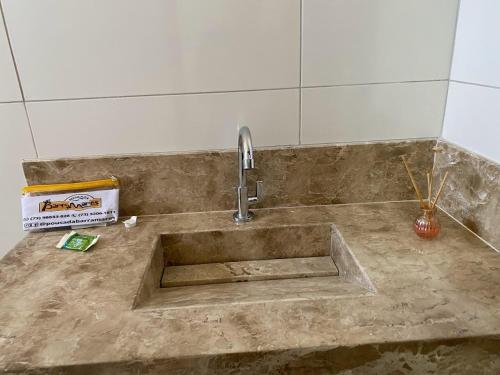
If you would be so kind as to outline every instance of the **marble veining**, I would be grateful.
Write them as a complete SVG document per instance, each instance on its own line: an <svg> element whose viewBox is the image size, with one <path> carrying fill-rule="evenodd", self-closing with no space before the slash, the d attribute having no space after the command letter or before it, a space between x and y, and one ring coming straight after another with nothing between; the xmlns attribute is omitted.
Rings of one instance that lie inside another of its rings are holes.
<svg viewBox="0 0 500 375"><path fill-rule="evenodd" d="M161 266L161 258L155 260L155 254L163 254L159 236L177 233L214 231L234 228L230 211L176 214L140 217L138 226L127 231L121 225L81 230L102 235L100 242L87 253L76 253L54 248L62 232L31 233L0 261L0 370L9 373L57 374L256 374L375 374L389 370L395 373L477 373L494 374L500 372L500 272L500 255L441 211L442 233L433 242L420 239L412 231L411 223L419 210L415 202L399 202L260 209L256 210L257 218L246 228L264 228L277 225L332 224L355 256L350 261L362 267L376 291L364 296L346 295L342 298L312 298L304 300L264 301L249 304L227 303L172 309L159 306L147 309L134 304L155 265ZM340 275L361 280L362 275Z"/></svg>
<svg viewBox="0 0 500 375"><path fill-rule="evenodd" d="M263 180L265 193L262 202L257 207L268 207L406 200L415 198L411 184L401 163L400 155L406 155L410 163L421 171L428 170L432 164L432 148L435 144L434 140L372 143L351 145L300 146L255 150L256 169L249 172L249 186L254 186L255 180ZM122 216L222 210L234 209L236 200L234 188L237 184L237 160L235 151L208 152L113 156L85 158L24 161L23 166L28 185L107 178L111 175L118 177L122 186L120 198L120 212ZM415 177L421 181L426 181L422 171Z"/></svg>
<svg viewBox="0 0 500 375"><path fill-rule="evenodd" d="M436 173L441 176L448 170L449 175L447 184L440 201L439 206L472 231L500 250L500 165L444 141L438 143L444 150L436 155Z"/></svg>

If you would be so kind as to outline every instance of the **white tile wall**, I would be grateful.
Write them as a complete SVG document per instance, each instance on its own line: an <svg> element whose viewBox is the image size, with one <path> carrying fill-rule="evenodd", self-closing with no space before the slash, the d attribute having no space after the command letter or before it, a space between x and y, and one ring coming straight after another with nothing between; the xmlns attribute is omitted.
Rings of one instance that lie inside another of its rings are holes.
<svg viewBox="0 0 500 375"><path fill-rule="evenodd" d="M448 79L458 0L303 0L303 86L362 83L414 81Z"/></svg>
<svg viewBox="0 0 500 375"><path fill-rule="evenodd" d="M500 1L496 0L461 0L454 55L451 75L451 79L461 81L490 85L500 87Z"/></svg>
<svg viewBox="0 0 500 375"><path fill-rule="evenodd" d="M483 87L475 85L451 82L449 89L443 133L444 138L454 143L499 163L500 161L500 89Z"/></svg>
<svg viewBox="0 0 500 375"><path fill-rule="evenodd" d="M20 190L25 184L24 176L22 172L21 163L21 158L32 158L36 157L23 104L21 103L0 104L0 193L2 197L2 214L0 217L0 226L1 230L0 243L0 257L8 251L18 240L22 238L20 206Z"/></svg>
<svg viewBox="0 0 500 375"><path fill-rule="evenodd" d="M302 90L302 143L316 143L355 142L363 141L428 137L436 137L440 135L446 97L447 82L423 82L419 83L409 83L345 86L321 88L308 88Z"/></svg>
<svg viewBox="0 0 500 375"><path fill-rule="evenodd" d="M2 0L26 99L76 98L211 91L243 90L250 89L297 87L299 78L300 20L300 0L181 0L151 0L140 2L133 0Z"/></svg>
<svg viewBox="0 0 500 375"><path fill-rule="evenodd" d="M11 54L5 29L2 24L1 13L0 16L0 102L6 102L21 101L22 98Z"/></svg>
<svg viewBox="0 0 500 375"><path fill-rule="evenodd" d="M500 38L500 2L496 0L461 0L451 75L443 132L443 138L483 156L500 163ZM462 81L467 83L460 83L455 81Z"/></svg>
<svg viewBox="0 0 500 375"><path fill-rule="evenodd" d="M67 101L37 102L27 103L29 116L33 127L40 157L48 157L165 151L228 148L236 147L238 125L248 125L252 130L253 139L256 146L298 144L299 120L298 110L299 96L299 89L290 90L272 90L231 93L183 95ZM62 138L75 141L54 143L54 139Z"/></svg>
<svg viewBox="0 0 500 375"><path fill-rule="evenodd" d="M351 142L436 136L440 133L458 0L145 0L0 0L19 73L35 144L41 158L103 154L232 148L236 146L237 126L245 124L251 128L256 146L306 143ZM8 157L1 159L10 166L2 169L2 180L19 181L21 170L17 163L21 156L34 156L28 125L21 103L8 108L16 113L0 116L0 145ZM0 22L0 101L23 101L3 27ZM18 194L18 182L0 190L0 194ZM1 135L13 133L18 141L4 145L7 139ZM18 235L16 222L9 242ZM63 136L72 142L53 142ZM12 206L13 215L19 210Z"/></svg>

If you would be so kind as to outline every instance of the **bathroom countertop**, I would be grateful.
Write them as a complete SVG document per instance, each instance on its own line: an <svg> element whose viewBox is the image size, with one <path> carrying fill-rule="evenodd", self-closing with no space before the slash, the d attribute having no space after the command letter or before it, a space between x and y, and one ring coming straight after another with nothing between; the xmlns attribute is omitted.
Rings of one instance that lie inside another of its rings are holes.
<svg viewBox="0 0 500 375"><path fill-rule="evenodd" d="M295 224L334 223L377 291L361 296L347 296L340 299L326 298L255 303L211 305L176 309L142 309L133 307L144 275L148 268L160 233L213 230L235 227L229 211L177 214L140 217L137 227L126 230L122 224L79 231L101 235L99 242L87 254L56 249L55 245L64 232L31 233L0 261L0 372L19 372L77 374L100 373L149 373L171 372L176 374L211 373L209 369L225 369L229 373L270 373L284 363L290 363L308 357L314 363L314 353L338 349L402 343L493 338L493 344L488 340L486 353L500 352L500 255L444 213L439 212L443 233L433 241L422 240L413 233L411 224L418 211L416 202L381 203L260 209L254 222L245 224L245 228ZM357 353L363 362L376 360L381 351L374 353L367 349ZM344 358L343 369L363 365Z"/></svg>

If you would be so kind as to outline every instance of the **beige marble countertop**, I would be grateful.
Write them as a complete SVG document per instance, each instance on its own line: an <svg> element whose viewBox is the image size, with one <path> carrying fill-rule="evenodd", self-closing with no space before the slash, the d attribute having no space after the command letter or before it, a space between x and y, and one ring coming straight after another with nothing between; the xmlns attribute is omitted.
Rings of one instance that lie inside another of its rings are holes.
<svg viewBox="0 0 500 375"><path fill-rule="evenodd" d="M334 223L375 287L377 292L365 296L270 302L240 305L232 304L175 309L133 309L133 304L150 261L159 234L188 231L219 230L234 226L229 211L164 215L140 217L138 226L126 231L122 225L84 230L80 232L102 234L99 243L87 254L55 249L55 245L63 232L30 234L0 261L0 370L7 372L49 372L55 369L60 373L112 373L112 367L122 372L139 364L180 372L187 367L205 366L208 360L228 364L246 354L259 356L278 351L285 353L311 352L338 347L350 347L376 343L500 336L500 255L441 211L442 233L435 241L422 240L415 236L410 225L418 211L416 202L397 202L266 209L257 210L257 220L246 225L253 227L294 224Z"/></svg>

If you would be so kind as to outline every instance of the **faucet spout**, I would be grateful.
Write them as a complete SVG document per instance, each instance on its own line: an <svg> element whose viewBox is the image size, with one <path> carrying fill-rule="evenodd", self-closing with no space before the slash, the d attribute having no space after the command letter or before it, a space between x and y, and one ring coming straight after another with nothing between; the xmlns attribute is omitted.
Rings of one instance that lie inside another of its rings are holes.
<svg viewBox="0 0 500 375"><path fill-rule="evenodd" d="M262 181L257 181L256 190L256 196L252 197L248 197L248 191L246 177L246 170L255 169L255 163L253 153L253 148L251 134L249 129L247 126L240 128L238 138L238 169L239 185L237 188L237 203L238 211L234 213L233 218L236 223L250 221L253 217L253 213L248 210L248 206L259 201L262 195L263 189Z"/></svg>
<svg viewBox="0 0 500 375"><path fill-rule="evenodd" d="M255 165L253 155L253 148L251 134L249 128L245 126L245 127L240 128L238 139L238 151L240 156L242 169L246 170L253 169Z"/></svg>

